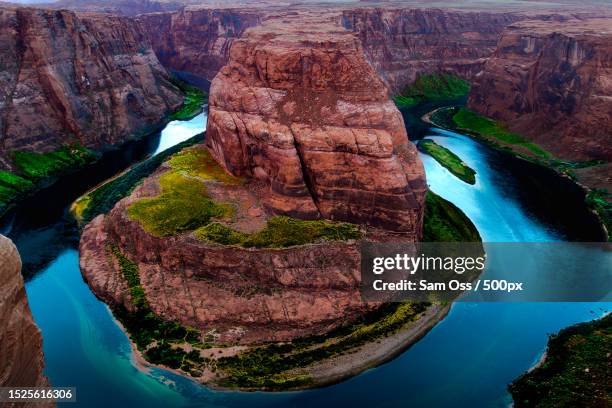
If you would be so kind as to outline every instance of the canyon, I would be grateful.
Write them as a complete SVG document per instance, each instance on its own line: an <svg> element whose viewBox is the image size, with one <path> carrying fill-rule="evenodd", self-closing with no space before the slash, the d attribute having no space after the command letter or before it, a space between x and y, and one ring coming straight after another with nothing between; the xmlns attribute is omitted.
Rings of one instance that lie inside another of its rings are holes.
<svg viewBox="0 0 612 408"><path fill-rule="evenodd" d="M63 10L58 11L24 8L0 8L0 38L3 45L0 67L0 166L6 169L12 169L11 152L18 150L46 152L76 143L93 149L104 149L155 129L163 117L181 105L183 98L179 89L170 82L170 78L157 59L141 27L127 18L108 15L85 15Z"/></svg>
<svg viewBox="0 0 612 408"><path fill-rule="evenodd" d="M0 235L0 309L0 371L0 387L49 387L49 382L43 373L44 359L42 348L42 338L40 332L33 319L28 304L23 279L21 275L21 260L16 248L10 239ZM7 407L51 407L56 405L51 403L8 403Z"/></svg>
<svg viewBox="0 0 612 408"><path fill-rule="evenodd" d="M495 51L484 65L483 69L474 82L468 103L469 107L485 115L506 123L511 130L529 137L560 157L576 160L612 160L612 147L610 143L612 132L612 34L609 17L595 19L558 21L523 21L509 25L502 33Z"/></svg>

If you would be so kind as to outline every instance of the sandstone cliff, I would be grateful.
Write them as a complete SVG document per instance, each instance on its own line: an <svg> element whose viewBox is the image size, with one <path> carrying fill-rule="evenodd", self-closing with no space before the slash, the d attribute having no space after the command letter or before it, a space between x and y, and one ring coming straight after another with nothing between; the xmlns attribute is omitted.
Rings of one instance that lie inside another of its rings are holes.
<svg viewBox="0 0 612 408"><path fill-rule="evenodd" d="M43 374L44 363L42 349L42 339L38 328L34 322L28 304L23 279L21 275L21 261L16 248L8 238L0 235L0 378L0 387L42 387L49 386L48 380ZM13 406L51 406L54 404L24 404L20 403Z"/></svg>
<svg viewBox="0 0 612 408"><path fill-rule="evenodd" d="M371 8L369 9L350 9L343 12L342 23L346 28L357 33L370 59L375 67L387 81L394 91L398 91L406 85L412 83L420 73L439 72L449 72L470 80L481 69L486 59L495 49L498 37L506 26L522 18L519 14L506 12L474 12L433 9L415 9Z"/></svg>
<svg viewBox="0 0 612 408"><path fill-rule="evenodd" d="M562 22L525 21L511 25L503 32L495 52L484 66L483 72L476 77L469 101L469 107L505 123L514 131L528 136L560 157L582 160L597 159L612 160L612 152L612 42L611 19L589 19Z"/></svg>
<svg viewBox="0 0 612 408"><path fill-rule="evenodd" d="M181 104L182 97L178 89L170 83L166 71L159 63L140 25L122 17L95 15L81 15L66 11L55 11L25 8L11 9L0 9L0 77L0 162L8 165L7 157L12 150L26 149L40 152L52 150L64 144L78 142L88 147L99 148L123 142L132 135L145 131L159 122L162 117Z"/></svg>
<svg viewBox="0 0 612 408"><path fill-rule="evenodd" d="M259 24L260 13L255 10L225 9L208 9L188 8L177 12L157 13L142 15L138 19L146 30L156 54L163 65L167 68L178 71L187 71L211 80L222 66L228 61L229 49L234 39L240 37L246 28Z"/></svg>
<svg viewBox="0 0 612 408"><path fill-rule="evenodd" d="M368 61L356 36L338 25L338 16L300 13L271 18L259 26L250 29L231 46L229 63L218 73L211 85L207 131L207 145L218 161L232 174L262 180L270 186L266 206L274 212L304 218L323 218L367 224L419 236L426 188L424 171L413 145L409 144L401 115L389 97L387 88Z"/></svg>

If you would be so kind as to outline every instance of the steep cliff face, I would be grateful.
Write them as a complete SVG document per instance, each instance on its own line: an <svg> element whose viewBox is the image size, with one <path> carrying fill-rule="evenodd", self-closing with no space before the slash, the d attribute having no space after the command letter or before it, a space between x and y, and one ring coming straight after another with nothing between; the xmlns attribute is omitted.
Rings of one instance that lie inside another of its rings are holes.
<svg viewBox="0 0 612 408"><path fill-rule="evenodd" d="M66 11L49 11L37 9L20 8L16 9L0 9L0 40L2 44L0 68L0 155L4 161L12 150L48 151L65 144L77 142L89 147L100 148L125 141L128 137L158 123L162 116L181 105L182 97L178 89L170 83L167 73L159 63L141 27L135 22L119 17L96 15L80 15Z"/></svg>
<svg viewBox="0 0 612 408"><path fill-rule="evenodd" d="M339 16L301 13L271 18L259 26L250 29L232 45L229 62L213 80L210 93L207 132L207 145L218 161L232 174L262 180L270 187L266 206L274 212L304 218L324 218L372 225L417 236L421 229L424 195L426 189L424 171L413 145L409 144L401 115L389 98L386 86L369 63L357 38L337 24Z"/></svg>
<svg viewBox="0 0 612 408"><path fill-rule="evenodd" d="M470 12L433 9L388 9L357 9L344 11L342 17L343 26L357 33L370 59L375 67L384 77L395 92L414 81L419 73L441 71L451 73L470 79L481 70L486 58L490 56L495 49L498 36L507 25L521 18L519 14L499 12Z"/></svg>
<svg viewBox="0 0 612 408"><path fill-rule="evenodd" d="M42 387L49 386L48 380L43 374L44 363L42 349L42 339L38 328L34 322L28 304L23 279L21 275L21 261L16 248L8 238L0 235L0 377L0 387ZM15 406L52 406L52 404L15 404Z"/></svg>
<svg viewBox="0 0 612 408"><path fill-rule="evenodd" d="M238 9L206 9L188 8L177 12L159 13L143 15L138 18L143 25L151 41L158 58L166 68L193 73L211 80L228 59L230 47L235 38L240 37L246 28L259 24L260 14L255 11L242 11Z"/></svg>
<svg viewBox="0 0 612 408"><path fill-rule="evenodd" d="M611 19L591 19L562 22L526 21L511 25L504 32L500 39L495 52L485 65L482 73L476 77L468 103L471 108L505 123L513 130L530 137L561 157L573 159L612 159L612 146L610 142L612 131L612 37Z"/></svg>

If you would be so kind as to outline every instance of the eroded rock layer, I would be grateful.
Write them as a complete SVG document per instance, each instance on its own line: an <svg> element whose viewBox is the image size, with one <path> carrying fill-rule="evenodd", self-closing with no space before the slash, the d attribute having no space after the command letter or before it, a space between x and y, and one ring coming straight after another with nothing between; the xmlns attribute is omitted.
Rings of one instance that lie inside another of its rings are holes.
<svg viewBox="0 0 612 408"><path fill-rule="evenodd" d="M562 22L526 21L511 25L503 32L495 52L485 65L482 74L476 78L469 100L470 107L486 115L502 121L513 130L530 137L561 157L576 159L612 159L612 40L611 19L588 19Z"/></svg>
<svg viewBox="0 0 612 408"><path fill-rule="evenodd" d="M260 15L256 10L224 9L208 9L188 8L177 12L158 13L142 15L138 18L147 32L157 56L162 63L167 68L179 71L187 71L211 80L228 59L230 46L234 39L241 36L245 29L259 23Z"/></svg>
<svg viewBox="0 0 612 408"><path fill-rule="evenodd" d="M419 74L442 71L455 74L467 79L471 78L481 70L486 58L490 56L495 49L498 37L507 25L524 17L516 13L502 12L474 12L433 9L423 9L363 8L343 11L342 23L346 28L357 33L372 63L387 81L394 91L399 91L404 86L413 82Z"/></svg>
<svg viewBox="0 0 612 408"><path fill-rule="evenodd" d="M42 348L42 339L38 328L33 320L28 303L21 271L21 261L17 250L12 242L7 238L0 235L0 387L44 387L49 386L48 380L43 374L44 362ZM53 406L50 404L20 403L13 406ZM2 405L9 407L14 405Z"/></svg>
<svg viewBox="0 0 612 408"><path fill-rule="evenodd" d="M339 15L309 15L303 14L274 17L249 30L231 46L229 63L218 73L211 85L207 131L207 145L218 161L232 174L262 180L270 187L266 206L274 212L302 218L324 218L366 224L419 236L422 221L424 193L426 189L424 170L413 145L409 144L401 115L389 98L388 89L368 61L358 38L338 24Z"/></svg>
<svg viewBox="0 0 612 408"><path fill-rule="evenodd" d="M286 340L302 336L323 333L363 313L368 308L361 300L359 289L360 279L360 262L359 243L355 241L317 243L289 248L265 249L252 249L215 244L200 240L192 232L171 237L156 237L143 230L141 224L128 216L127 208L140 198L159 195L158 175L148 178L130 197L120 201L108 215L97 217L84 229L80 245L80 266L84 277L96 295L112 306L121 306L133 311L131 295L121 269L108 250L110 244L116 244L126 256L138 265L140 281L152 310L159 316L199 329L205 334L214 335L217 342L236 342L243 344ZM253 209L260 213L264 211L249 186L231 186L223 188L210 181L207 190L222 189L232 196L238 192L242 198L255 203Z"/></svg>
<svg viewBox="0 0 612 408"><path fill-rule="evenodd" d="M55 11L25 8L11 9L0 9L0 150L0 161L9 166L7 158L12 150L29 150L45 152L69 143L79 143L87 147L99 148L123 142L132 135L146 131L151 126L158 124L161 118L181 104L182 97L178 89L170 83L168 75L157 59L140 25L125 18L99 15L81 15L66 11Z"/></svg>

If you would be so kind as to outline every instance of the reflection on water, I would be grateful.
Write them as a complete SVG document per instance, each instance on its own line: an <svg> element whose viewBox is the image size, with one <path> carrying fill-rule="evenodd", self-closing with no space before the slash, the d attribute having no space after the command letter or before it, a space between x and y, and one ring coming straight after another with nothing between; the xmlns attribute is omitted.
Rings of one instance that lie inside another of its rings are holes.
<svg viewBox="0 0 612 408"><path fill-rule="evenodd" d="M440 406L507 406L509 398L505 388L508 383L538 360L546 345L547 335L576 322L593 319L601 314L608 304L568 303L463 303L454 305L449 315L419 342L393 361L334 386L301 392L275 393L247 393L214 391L168 372L155 369L145 373L135 368L128 340L113 319L107 307L95 298L81 278L75 241L60 234L55 239L69 242L26 286L34 317L43 332L46 372L54 386L77 386L77 403L68 406L216 407L319 406L323 407L340 405L433 407ZM565 231L532 211L533 203L525 203L517 193L520 186L512 173L499 165L497 153L461 135L437 132L434 140L455 152L477 172L477 183L471 186L454 177L429 156L422 155L431 189L460 207L473 221L486 241L553 241L566 239ZM53 226L28 232L26 240L41 251L53 237ZM184 135L173 128L168 134L178 142ZM51 235L47 238L37 238L37 233ZM36 256L33 248L24 257ZM185 132L193 131L187 125Z"/></svg>

